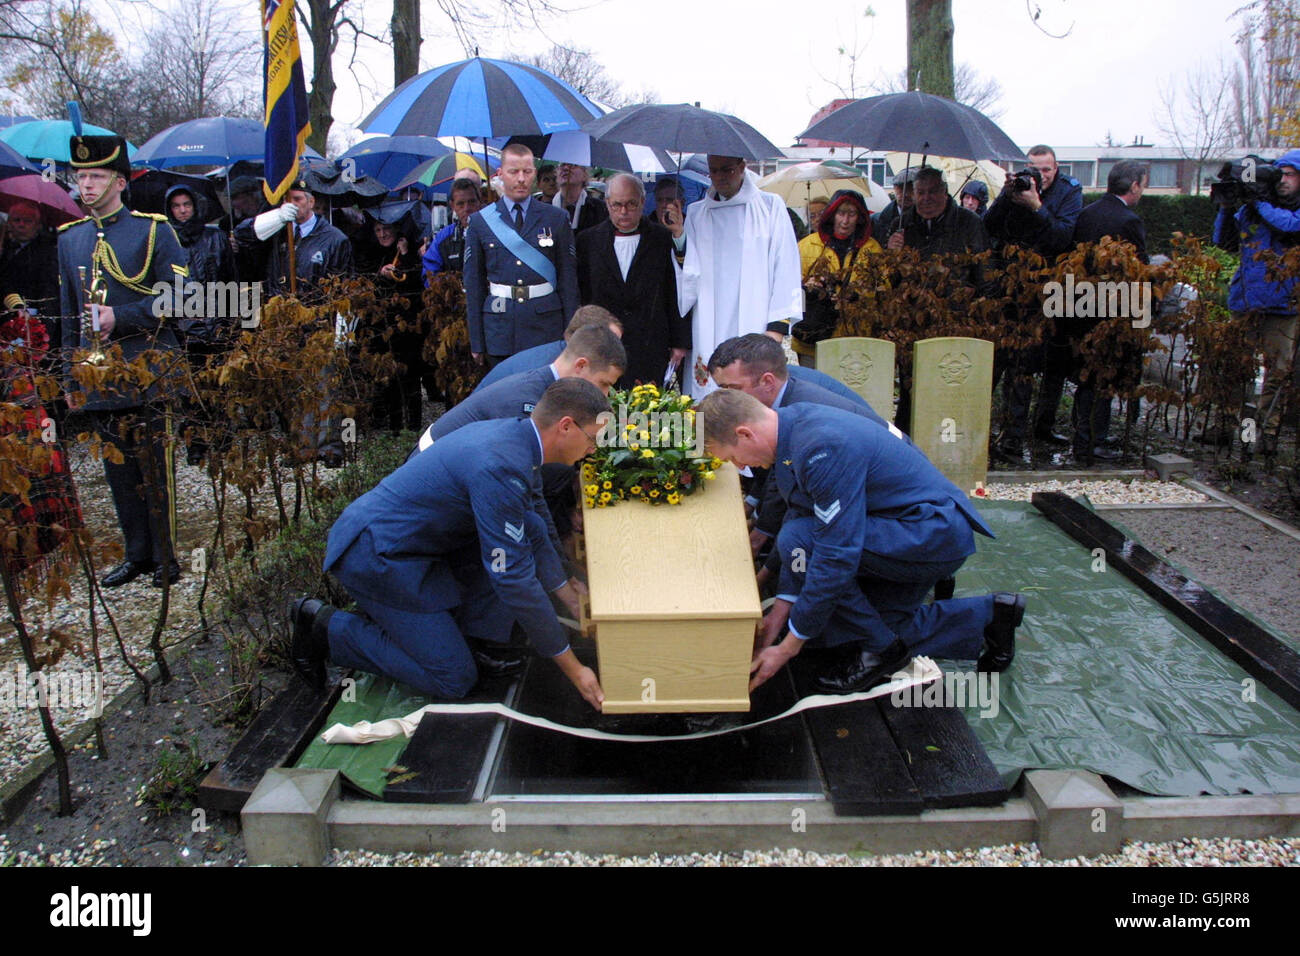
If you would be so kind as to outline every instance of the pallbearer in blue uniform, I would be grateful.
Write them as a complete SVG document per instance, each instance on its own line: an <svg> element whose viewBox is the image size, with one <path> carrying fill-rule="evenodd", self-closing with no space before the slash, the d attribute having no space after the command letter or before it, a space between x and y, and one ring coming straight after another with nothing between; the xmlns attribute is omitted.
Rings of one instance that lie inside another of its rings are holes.
<svg viewBox="0 0 1300 956"><path fill-rule="evenodd" d="M125 457L120 465L104 459L105 472L125 541L125 561L107 572L101 584L106 587L122 586L143 573L152 572L154 585L179 578L179 566L171 556L172 452L166 436L165 413L158 405L158 383L143 391L129 385L83 391L72 375L73 364L103 348L118 345L127 364L151 349L167 356L153 368L161 376L177 372L184 361L175 332L175 318L156 314L156 284L171 288L177 276L188 277L187 257L165 216L130 211L121 202L130 172L126 141L116 136L73 136L70 151L82 202L92 215L60 228L58 251L64 381L71 409L80 407L92 413L93 425L102 442L113 444ZM97 343L87 297L90 289L99 290L100 337Z"/></svg>
<svg viewBox="0 0 1300 956"><path fill-rule="evenodd" d="M347 508L330 531L324 567L341 582L360 607L361 614L338 611L314 599L300 599L291 606L293 665L310 684L324 686L326 658L344 666L384 674L433 696L462 698L476 683L479 669L502 674L512 662L504 648L516 622L538 653L553 659L593 708L604 700L596 675L575 657L549 598L553 594L577 617L581 584L567 577L548 537L540 503L539 474L544 462L572 465L595 450L599 414L609 411L608 400L594 384L568 377L549 386L529 418L472 422L415 456Z"/></svg>
<svg viewBox="0 0 1300 956"><path fill-rule="evenodd" d="M515 143L504 148L499 174L505 188L503 197L470 217L464 248L463 272L471 353L490 367L516 352L560 339L567 321L579 307L575 240L565 212L530 196L536 174L530 149Z"/></svg>
<svg viewBox="0 0 1300 956"><path fill-rule="evenodd" d="M774 410L739 390L721 389L705 398L700 408L709 451L740 466L767 467L789 506L776 543L782 562L777 601L762 623L753 664L751 689L766 681L810 641L837 650L817 685L830 693L853 693L879 683L919 654L965 660L978 658L980 670L1004 670L1014 656L1014 633L1024 614L1025 598L1008 593L921 603L938 580L951 577L975 549L973 531L993 537L965 496L915 448L866 418L831 407L801 403Z"/></svg>

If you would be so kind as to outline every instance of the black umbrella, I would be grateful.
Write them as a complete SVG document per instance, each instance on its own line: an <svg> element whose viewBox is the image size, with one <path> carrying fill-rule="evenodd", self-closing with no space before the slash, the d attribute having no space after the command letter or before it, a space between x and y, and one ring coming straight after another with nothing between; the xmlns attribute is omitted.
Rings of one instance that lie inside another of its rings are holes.
<svg viewBox="0 0 1300 956"><path fill-rule="evenodd" d="M1014 142L994 123L975 109L938 96L915 91L876 96L850 102L801 133L799 139L814 139L874 149L975 160L988 159L1025 160L1024 156Z"/></svg>
<svg viewBox="0 0 1300 956"><path fill-rule="evenodd" d="M387 199L389 188L371 176L352 177L343 175L343 171L332 163L305 165L299 170L308 190L313 193L331 197L338 206L354 205L361 207L379 205Z"/></svg>
<svg viewBox="0 0 1300 956"><path fill-rule="evenodd" d="M620 109L584 124L581 129L594 139L656 147L680 153L694 152L735 157L756 161L784 155L782 151L748 124L730 115L706 110L686 104L639 104Z"/></svg>
<svg viewBox="0 0 1300 956"><path fill-rule="evenodd" d="M131 208L144 212L168 214L165 204L165 195L171 187L183 184L200 202L200 213L207 222L215 219L225 211L219 197L217 185L211 180L200 176L188 175L168 170L150 169L142 173L133 174L129 188L129 197Z"/></svg>

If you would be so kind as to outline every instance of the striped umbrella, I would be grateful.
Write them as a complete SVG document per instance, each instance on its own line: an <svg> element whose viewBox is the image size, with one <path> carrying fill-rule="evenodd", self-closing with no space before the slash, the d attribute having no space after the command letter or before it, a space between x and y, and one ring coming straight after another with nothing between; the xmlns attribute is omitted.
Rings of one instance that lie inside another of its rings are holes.
<svg viewBox="0 0 1300 956"><path fill-rule="evenodd" d="M566 83L535 66L477 57L431 69L406 81L385 98L361 123L363 133L379 135L465 136L479 138L520 135L535 135L578 129L584 122L601 115L601 110Z"/></svg>
<svg viewBox="0 0 1300 956"><path fill-rule="evenodd" d="M462 153L456 153L445 156L437 157L426 161L415 167L393 187L393 191L399 191L409 186L419 185L439 191L435 187L448 185L453 180L457 171L463 169L471 169L477 171L486 183L487 177L483 171L482 161Z"/></svg>

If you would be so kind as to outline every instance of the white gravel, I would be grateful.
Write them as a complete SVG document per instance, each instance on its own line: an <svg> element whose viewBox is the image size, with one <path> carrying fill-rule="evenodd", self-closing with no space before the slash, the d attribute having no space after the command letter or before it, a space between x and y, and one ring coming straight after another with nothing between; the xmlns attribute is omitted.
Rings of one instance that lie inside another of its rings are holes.
<svg viewBox="0 0 1300 956"><path fill-rule="evenodd" d="M1175 482L1137 478L1129 480L1115 479L1080 479L1063 482L1056 479L1032 483L991 483L984 486L984 497L989 500L1028 501L1035 492L1060 492L1070 496L1086 495L1093 504L1201 503L1211 500L1205 495Z"/></svg>
<svg viewBox="0 0 1300 956"><path fill-rule="evenodd" d="M483 866L519 867L628 866L683 867L806 866L816 867L941 866L1067 866L1300 866L1300 840L1278 839L1253 840L1225 839L1188 839L1167 843L1126 842L1119 854L1061 860L1043 860L1036 844L1017 844L952 851L921 851L910 854L883 855L822 853L778 848L738 852L640 856L596 855L572 852L505 853L497 851L475 851L462 854L416 853L383 854L367 851L333 851L327 863L333 866ZM3 865L3 848L0 844L0 865Z"/></svg>

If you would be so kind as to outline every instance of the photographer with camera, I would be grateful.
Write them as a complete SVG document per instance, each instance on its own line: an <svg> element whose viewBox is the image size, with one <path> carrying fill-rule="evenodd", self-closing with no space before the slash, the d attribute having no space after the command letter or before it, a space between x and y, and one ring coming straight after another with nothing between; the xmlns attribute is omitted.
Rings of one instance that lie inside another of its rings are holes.
<svg viewBox="0 0 1300 956"><path fill-rule="evenodd" d="M1236 318L1247 314L1253 319L1257 341L1265 359L1265 375L1259 403L1258 426L1263 454L1270 457L1276 453L1282 408L1296 352L1297 330L1296 277L1270 278L1266 251L1281 256L1300 241L1300 149L1292 149L1270 165L1245 165L1239 174L1232 165L1219 174L1221 182L1212 185L1211 196L1219 205L1214 232L1215 245L1228 246L1233 232L1228 222L1235 222L1242 262L1229 284L1228 306Z"/></svg>
<svg viewBox="0 0 1300 956"><path fill-rule="evenodd" d="M1007 245L1014 245L1038 253L1050 262L1071 248L1075 226L1083 205L1081 184L1060 172L1053 149L1041 144L1029 149L1029 165L1008 177L1001 192L985 214L984 225L998 253ZM1034 439L1058 446L1069 445L1069 439L1054 432L1055 416L1070 365L1070 345L1064 329L1057 327L1042 345L1026 349L998 349L995 355L993 381L1002 380L1004 403L1004 426L993 450L998 456L1013 460L1020 459L1027 430L1035 373L1043 373L1033 433ZM1041 321L1038 310L1023 317L1025 321Z"/></svg>

